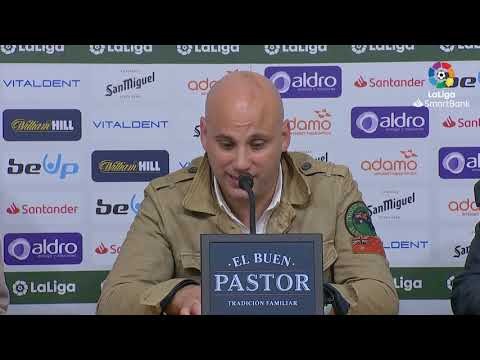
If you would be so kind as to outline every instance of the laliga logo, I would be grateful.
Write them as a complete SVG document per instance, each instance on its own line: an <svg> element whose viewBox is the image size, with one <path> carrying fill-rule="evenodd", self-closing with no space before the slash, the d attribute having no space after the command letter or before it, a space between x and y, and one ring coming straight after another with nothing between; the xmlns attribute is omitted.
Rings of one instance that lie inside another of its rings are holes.
<svg viewBox="0 0 480 360"><path fill-rule="evenodd" d="M452 291L453 280L455 279L455 276L452 276L448 278L446 282L446 285L449 290Z"/></svg>
<svg viewBox="0 0 480 360"><path fill-rule="evenodd" d="M188 55L192 52L193 48L193 46L191 45L177 45L177 52L180 54L184 56Z"/></svg>
<svg viewBox="0 0 480 360"><path fill-rule="evenodd" d="M455 49L455 45L440 45L440 49L445 52L451 52Z"/></svg>
<svg viewBox="0 0 480 360"><path fill-rule="evenodd" d="M456 175L461 173L464 169L466 162L465 157L459 152L453 152L445 156L445 157L442 162L442 166L447 170Z"/></svg>
<svg viewBox="0 0 480 360"><path fill-rule="evenodd" d="M13 54L16 50L16 45L1 45L0 47L0 51L5 54L8 55Z"/></svg>
<svg viewBox="0 0 480 360"><path fill-rule="evenodd" d="M264 48L266 53L271 56L278 54L280 50L280 45L265 45L265 47Z"/></svg>
<svg viewBox="0 0 480 360"><path fill-rule="evenodd" d="M100 55L104 53L105 49L105 45L90 45L89 48L91 53L95 55Z"/></svg>
<svg viewBox="0 0 480 360"><path fill-rule="evenodd" d="M13 284L12 289L14 294L18 296L22 296L27 294L28 290L28 286L26 282L22 280L18 280Z"/></svg>
<svg viewBox="0 0 480 360"><path fill-rule="evenodd" d="M445 62L436 62L429 68L428 73L429 80L431 84L438 88L452 87L454 83L455 72L453 68L449 63Z"/></svg>
<svg viewBox="0 0 480 360"><path fill-rule="evenodd" d="M352 51L356 54L360 54L365 53L365 52L367 49L367 45L352 45Z"/></svg>

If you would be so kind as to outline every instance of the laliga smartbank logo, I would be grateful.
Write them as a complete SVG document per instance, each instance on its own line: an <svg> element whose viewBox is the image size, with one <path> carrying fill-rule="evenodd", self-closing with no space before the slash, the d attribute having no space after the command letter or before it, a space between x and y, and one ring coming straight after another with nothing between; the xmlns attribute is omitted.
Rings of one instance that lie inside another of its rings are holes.
<svg viewBox="0 0 480 360"><path fill-rule="evenodd" d="M415 48L414 45L351 45L352 52L358 55L366 53L367 51L372 52L392 52L403 53L406 51L414 51Z"/></svg>
<svg viewBox="0 0 480 360"><path fill-rule="evenodd" d="M316 55L320 53L324 53L327 52L327 45L265 45L264 50L267 55L272 56L277 55L281 53L296 54L304 54L306 53L312 55Z"/></svg>
<svg viewBox="0 0 480 360"><path fill-rule="evenodd" d="M286 118L285 121L287 121L289 127L292 135L299 136L312 135L310 136L327 135L331 135L332 122L331 119L331 113L326 109L314 110L314 118L305 120L295 116L292 118Z"/></svg>
<svg viewBox="0 0 480 360"><path fill-rule="evenodd" d="M64 53L64 45L0 45L0 52L5 55L10 55L18 53L44 53L50 55L57 53Z"/></svg>
<svg viewBox="0 0 480 360"><path fill-rule="evenodd" d="M480 147L445 147L439 149L439 176L444 179L476 179L480 177Z"/></svg>
<svg viewBox="0 0 480 360"><path fill-rule="evenodd" d="M232 54L238 54L240 51L240 45L177 45L177 51L179 55L186 56L193 54L191 53L202 54L220 54L225 56Z"/></svg>
<svg viewBox="0 0 480 360"><path fill-rule="evenodd" d="M399 159L385 159L380 156L378 159L370 160L363 160L360 166L363 171L376 175L385 176L412 176L417 175L418 157L412 149L404 151L400 151L401 155Z"/></svg>
<svg viewBox="0 0 480 360"><path fill-rule="evenodd" d="M89 45L89 52L96 56L100 55L104 55L106 53L113 53L130 54L141 55L145 53L152 53L152 45Z"/></svg>

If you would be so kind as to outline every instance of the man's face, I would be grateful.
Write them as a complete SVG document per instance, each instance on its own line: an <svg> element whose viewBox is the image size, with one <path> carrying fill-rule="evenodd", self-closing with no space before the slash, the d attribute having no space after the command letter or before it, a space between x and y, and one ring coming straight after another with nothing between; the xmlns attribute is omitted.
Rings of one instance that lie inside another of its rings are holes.
<svg viewBox="0 0 480 360"><path fill-rule="evenodd" d="M282 151L287 151L290 139L290 133L287 122L280 118L279 112L275 104L263 104L259 102L247 100L236 100L231 103L224 103L214 107L208 114L208 119L201 118L201 138L202 144L208 155L210 165L224 196L229 203L248 200L248 194L238 186L239 175L247 173L253 177L254 183L254 193L259 201L272 194L276 183Z"/></svg>

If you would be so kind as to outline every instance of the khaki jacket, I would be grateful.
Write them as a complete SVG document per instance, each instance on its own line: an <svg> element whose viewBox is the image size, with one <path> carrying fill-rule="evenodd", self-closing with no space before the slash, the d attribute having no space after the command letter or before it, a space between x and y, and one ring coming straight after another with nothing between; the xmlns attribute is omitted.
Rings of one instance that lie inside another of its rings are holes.
<svg viewBox="0 0 480 360"><path fill-rule="evenodd" d="M104 284L97 306L97 314L162 314L160 303L179 282L185 279L193 279L200 282L200 233L241 233L240 229L219 206L214 194L211 173L207 157L193 159L190 167L153 180L147 186L141 208L133 222L117 259ZM323 260L324 280L334 285L350 305L349 314L398 314L399 301L381 241L375 243L366 238L354 235L347 225L352 223L352 214L359 215L357 209L362 196L347 167L318 161L303 153L284 153L282 157L283 185L281 201L274 210L267 226L267 233L323 233Z"/></svg>
<svg viewBox="0 0 480 360"><path fill-rule="evenodd" d="M0 261L0 314L2 314L6 313L9 303L9 292L5 282L5 279L3 265L3 261Z"/></svg>

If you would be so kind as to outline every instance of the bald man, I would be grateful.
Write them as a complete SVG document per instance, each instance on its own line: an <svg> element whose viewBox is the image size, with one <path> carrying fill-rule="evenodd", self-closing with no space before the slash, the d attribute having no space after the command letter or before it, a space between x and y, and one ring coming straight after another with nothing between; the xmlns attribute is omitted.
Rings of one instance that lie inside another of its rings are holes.
<svg viewBox="0 0 480 360"><path fill-rule="evenodd" d="M145 198L122 246L122 250L104 284L97 308L97 314L148 314L195 315L201 313L200 283L200 234L226 233L231 234L249 233L249 206L247 193L237 185L240 174L250 174L254 180L253 190L256 196L257 233L323 233L325 293L336 314L398 314L398 299L382 244L376 233L356 183L347 167L317 161L305 154L287 152L290 141L290 128L284 119L282 99L271 81L256 73L236 70L217 82L207 96L205 114L200 123L201 142L206 154L202 157L192 160L190 167L151 181L145 190Z"/></svg>

